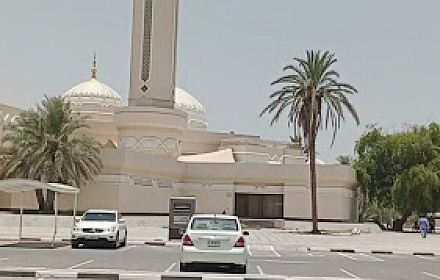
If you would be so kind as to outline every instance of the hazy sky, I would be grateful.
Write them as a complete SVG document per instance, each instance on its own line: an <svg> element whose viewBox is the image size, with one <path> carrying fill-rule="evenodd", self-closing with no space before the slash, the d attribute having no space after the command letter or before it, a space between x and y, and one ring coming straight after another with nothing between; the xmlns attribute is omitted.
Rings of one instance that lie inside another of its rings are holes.
<svg viewBox="0 0 440 280"><path fill-rule="evenodd" d="M332 163L339 154L352 155L355 142L364 130L365 125L374 123L389 129L399 129L404 124L425 124L438 119L440 90L436 83L440 72L440 15L440 0L426 1L364 1L342 0L329 1L263 0L180 0L177 78L177 85L197 98L207 109L210 130L222 132L234 131L241 134L260 135L263 139L288 140L291 132L285 119L270 128L270 116L260 118L259 114L269 102L269 95L277 89L269 84L283 74L282 67L293 62L293 57L304 57L306 49L329 50L336 53L337 60L336 69L341 75L341 81L350 82L360 93L351 99L360 116L362 124L357 128L349 118L339 132L334 147L330 148L331 134L325 132L319 135L318 148L321 159ZM98 56L98 79L118 91L125 101L128 97L130 65L132 0L1 0L0 19L0 103L27 109L39 102L45 94L60 95L78 83L89 80L93 52Z"/></svg>

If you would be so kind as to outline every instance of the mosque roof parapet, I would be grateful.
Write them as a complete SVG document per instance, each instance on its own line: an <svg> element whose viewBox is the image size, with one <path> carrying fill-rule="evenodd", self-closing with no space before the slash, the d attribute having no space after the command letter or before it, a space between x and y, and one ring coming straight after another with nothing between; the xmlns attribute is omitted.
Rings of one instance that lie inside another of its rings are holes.
<svg viewBox="0 0 440 280"><path fill-rule="evenodd" d="M227 139L224 139L220 142L222 147L231 146L250 146L267 148L290 149L300 150L299 149L299 143L295 143L283 141L266 140L255 138L231 138Z"/></svg>

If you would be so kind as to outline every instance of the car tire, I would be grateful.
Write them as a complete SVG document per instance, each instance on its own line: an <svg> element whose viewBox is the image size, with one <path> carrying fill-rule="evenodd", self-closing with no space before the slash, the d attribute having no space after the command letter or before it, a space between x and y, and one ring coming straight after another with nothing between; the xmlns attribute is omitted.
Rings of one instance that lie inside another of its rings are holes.
<svg viewBox="0 0 440 280"><path fill-rule="evenodd" d="M180 263L180 272L186 272L190 271L188 270L188 266L186 264L182 263Z"/></svg>
<svg viewBox="0 0 440 280"><path fill-rule="evenodd" d="M115 241L109 243L112 245L110 246L116 249L120 246L119 239L119 232L116 236Z"/></svg>
<svg viewBox="0 0 440 280"><path fill-rule="evenodd" d="M125 247L127 244L127 232L126 230L124 239L123 242L122 240L121 247Z"/></svg>
<svg viewBox="0 0 440 280"><path fill-rule="evenodd" d="M78 244L78 242L76 241L71 241L71 248L74 248L75 249L79 247Z"/></svg>

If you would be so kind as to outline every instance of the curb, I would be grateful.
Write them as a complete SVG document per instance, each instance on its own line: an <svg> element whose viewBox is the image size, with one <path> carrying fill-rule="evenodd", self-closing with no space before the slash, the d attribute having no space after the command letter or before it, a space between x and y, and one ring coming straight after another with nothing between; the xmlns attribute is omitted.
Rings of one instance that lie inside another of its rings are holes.
<svg viewBox="0 0 440 280"><path fill-rule="evenodd" d="M181 279L202 280L217 280L221 278L228 278L236 280L248 280L265 279L277 280L296 279L294 278L281 276L249 274L243 275L234 275L220 274L184 273L163 273L159 272L155 273L154 272L146 273L133 272L113 273L86 271L83 272L79 271L53 270L40 270L34 271L22 269L23 270L18 269L16 270L0 270L0 277L12 277L47 278L59 278L82 279L105 279L109 280L130 279L157 280L177 280ZM300 278L304 280L308 278ZM313 280L317 278L309 278Z"/></svg>
<svg viewBox="0 0 440 280"><path fill-rule="evenodd" d="M440 256L440 254L436 254L432 252L401 252L397 251L381 250L361 250L355 249L339 248L335 248L327 249L329 248L310 247L306 247L307 251L311 252L312 251L322 252L343 253L366 253L377 254L390 255L392 254L422 256Z"/></svg>
<svg viewBox="0 0 440 280"><path fill-rule="evenodd" d="M414 252L413 255L418 256L435 256L434 253L424 252Z"/></svg>

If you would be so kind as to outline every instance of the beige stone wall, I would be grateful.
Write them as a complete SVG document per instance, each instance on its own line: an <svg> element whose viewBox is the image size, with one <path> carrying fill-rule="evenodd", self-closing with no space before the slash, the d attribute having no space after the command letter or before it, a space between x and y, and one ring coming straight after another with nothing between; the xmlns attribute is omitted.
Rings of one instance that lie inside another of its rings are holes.
<svg viewBox="0 0 440 280"><path fill-rule="evenodd" d="M11 195L7 193L3 192L0 191L0 208L4 208L6 209L11 207Z"/></svg>
<svg viewBox="0 0 440 280"><path fill-rule="evenodd" d="M325 187L318 188L318 215L319 219L354 221L356 220L356 216L353 212L353 205L355 205L357 200L356 195L355 197L356 192L342 188L334 187L327 188ZM285 217L290 218L311 219L311 196L310 189L303 186L292 186L290 187L285 187L284 208L284 213Z"/></svg>

